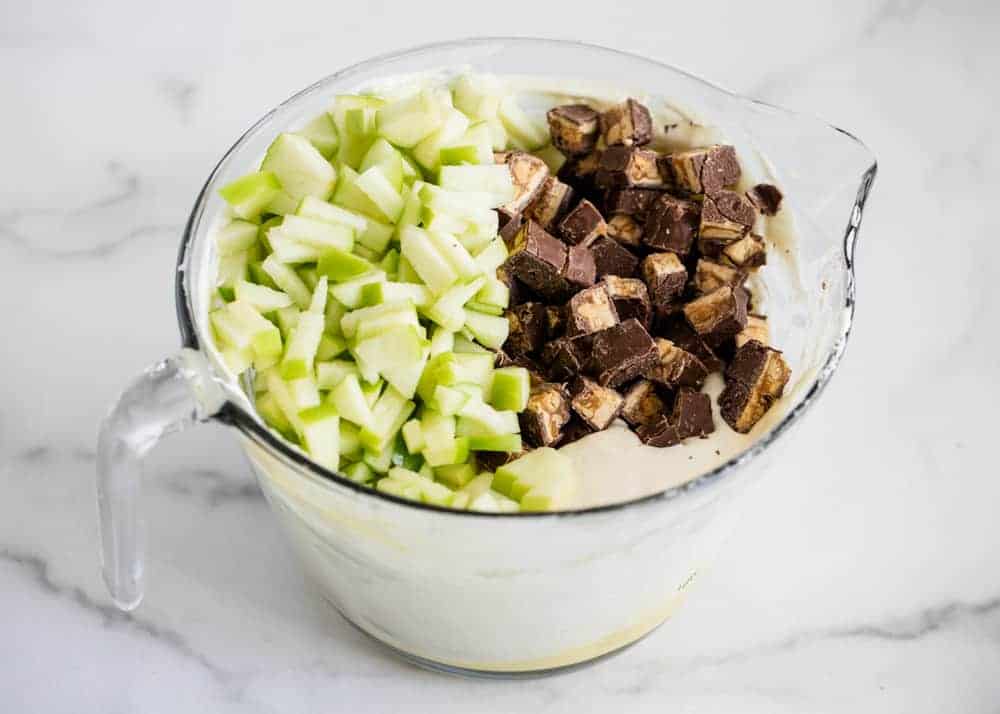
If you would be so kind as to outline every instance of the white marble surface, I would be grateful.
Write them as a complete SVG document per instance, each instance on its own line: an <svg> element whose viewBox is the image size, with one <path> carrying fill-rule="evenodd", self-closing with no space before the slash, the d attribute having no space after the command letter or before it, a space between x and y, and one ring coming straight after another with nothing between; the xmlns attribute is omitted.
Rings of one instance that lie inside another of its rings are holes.
<svg viewBox="0 0 1000 714"><path fill-rule="evenodd" d="M994 283L1000 278L1000 220L994 204L1000 161L997 6L984 0L959 2L683 3L612 3L591 17L571 19L566 4L510 1L477 17L457 3L421 2L391 7L389 3L160 3L46 1L0 5L0 85L3 89L3 176L0 183L0 303L7 313L0 393L0 712L598 711L757 712L1000 712L1000 475L988 445L995 440L1000 344ZM231 437L215 425L177 436L152 457L146 502L150 526L149 597L136 613L125 617L111 608L97 572L93 442L98 419L128 376L177 347L171 271L182 223L198 188L220 153L258 115L302 85L354 60L420 42L481 33L524 33L581 39L626 48L683 66L735 89L820 115L867 140L882 164L861 237L857 328L839 376L786 450L786 458L757 492L730 547L676 618L638 646L599 666L550 679L518 683L465 681L419 671L386 655L331 614L299 574ZM701 42L710 21L728 48L706 51Z"/></svg>

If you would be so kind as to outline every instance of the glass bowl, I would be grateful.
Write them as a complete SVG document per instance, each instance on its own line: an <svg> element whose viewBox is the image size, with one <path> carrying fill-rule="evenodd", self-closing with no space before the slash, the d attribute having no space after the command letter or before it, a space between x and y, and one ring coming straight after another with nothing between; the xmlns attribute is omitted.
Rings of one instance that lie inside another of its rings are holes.
<svg viewBox="0 0 1000 714"><path fill-rule="evenodd" d="M747 486L766 472L781 439L818 398L836 370L848 339L854 307L854 251L863 208L877 168L871 152L851 134L809 117L731 93L677 69L637 56L576 42L485 37L431 45L369 60L328 76L287 100L253 125L222 158L199 193L182 238L177 268L176 297L183 349L141 374L124 392L102 426L99 442L98 491L105 579L114 600L123 609L133 609L141 601L144 564L141 521L137 506L143 456L162 436L208 418L229 425L241 443L272 509L305 567L330 603L351 623L394 650L423 665L467 673L508 676L548 672L594 660L635 642L667 619L683 601L687 587L712 558L731 525ZM459 67L507 76L545 77L569 95L593 87L671 104L687 130L705 139L720 135L736 145L746 168L758 177L775 179L786 194L785 220L794 222L796 260L777 260L765 270L766 298L776 339L792 366L794 384L757 430L751 447L691 481L625 502L572 511L502 515L451 510L400 499L357 484L318 465L265 427L211 344L207 315L215 246L207 237L223 206L217 189L254 167L275 135L324 111L333 95L354 91L383 78Z"/></svg>

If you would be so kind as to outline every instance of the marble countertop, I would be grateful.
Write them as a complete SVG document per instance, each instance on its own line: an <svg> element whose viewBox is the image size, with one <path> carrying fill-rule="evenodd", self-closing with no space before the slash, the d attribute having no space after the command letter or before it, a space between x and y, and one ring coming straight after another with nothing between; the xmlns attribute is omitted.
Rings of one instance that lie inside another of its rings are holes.
<svg viewBox="0 0 1000 714"><path fill-rule="evenodd" d="M995 282L1000 278L1000 220L993 209L1000 162L997 7L985 2L934 3L917 0L660 4L610 3L595 16L572 18L563 5L508 0L503 17L466 21L457 3L422 2L396 6L368 2L345 10L336 3L38 3L0 8L0 78L4 99L0 204L0 301L8 313L0 371L0 712L25 712L597 711L770 712L997 712L1000 705L1000 475L990 454L1000 390ZM112 608L98 573L93 475L96 423L129 376L177 348L171 273L181 227L201 183L223 150L262 112L313 79L368 55L485 30L490 33L549 35L609 44L677 64L739 91L822 116L862 137L879 157L880 171L860 239L857 327L840 373L752 500L730 546L671 623L620 656L579 672L522 683L469 681L423 672L390 657L330 612L297 569L236 446L222 427L210 425L175 437L155 452L148 465L149 595L139 610L126 616Z"/></svg>

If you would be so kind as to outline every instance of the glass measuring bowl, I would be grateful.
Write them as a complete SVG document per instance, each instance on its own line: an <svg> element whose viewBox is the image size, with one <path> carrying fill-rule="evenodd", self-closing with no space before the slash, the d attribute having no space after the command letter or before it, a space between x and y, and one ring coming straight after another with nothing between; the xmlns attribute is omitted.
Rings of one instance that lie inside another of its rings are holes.
<svg viewBox="0 0 1000 714"><path fill-rule="evenodd" d="M811 118L733 94L667 65L612 50L571 42L531 39L483 38L436 44L366 61L327 77L297 94L263 117L225 154L201 190L184 231L177 266L177 307L183 346L179 352L148 369L127 388L101 427L98 452L98 490L104 575L114 601L125 610L135 608L142 599L144 557L138 500L143 456L165 435L209 418L227 424L240 441L272 509L307 570L331 604L355 626L420 664L463 672L509 676L550 671L596 659L632 643L664 621L683 600L688 583L712 560L748 485L765 473L782 438L816 401L836 369L846 345L854 309L854 250L863 208L877 168L871 152L852 135ZM212 345L207 315L215 267L211 225L224 208L217 189L253 168L274 136L324 111L333 95L350 92L383 78L458 67L507 76L558 78L567 94L582 86L668 99L695 132L722 132L751 172L779 183L786 195L785 219L794 222L796 260L778 259L765 270L766 300L775 343L783 347L795 375L782 405L757 427L754 445L718 467L682 485L624 503L566 512L499 515L450 510L399 499L357 484L318 465L266 427Z"/></svg>

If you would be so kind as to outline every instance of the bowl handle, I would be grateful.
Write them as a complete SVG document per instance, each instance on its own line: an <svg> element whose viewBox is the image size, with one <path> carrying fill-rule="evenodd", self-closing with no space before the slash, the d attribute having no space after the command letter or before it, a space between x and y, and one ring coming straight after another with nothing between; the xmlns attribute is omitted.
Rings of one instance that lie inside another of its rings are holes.
<svg viewBox="0 0 1000 714"><path fill-rule="evenodd" d="M100 525L103 577L113 600L120 609L130 611L139 605L144 593L144 544L142 519L139 512L139 499L144 457L164 436L177 432L218 412L225 402L223 390L212 376L204 356L195 350L183 349L176 354L148 368L126 387L100 426L97 453L97 495Z"/></svg>

